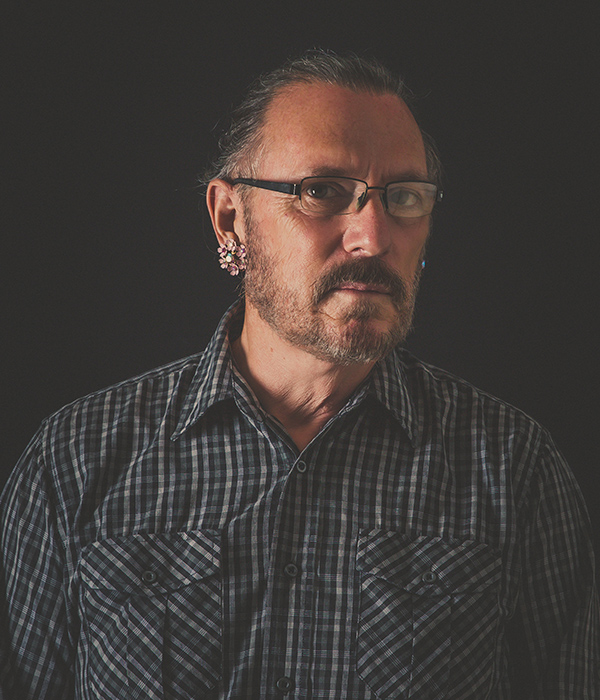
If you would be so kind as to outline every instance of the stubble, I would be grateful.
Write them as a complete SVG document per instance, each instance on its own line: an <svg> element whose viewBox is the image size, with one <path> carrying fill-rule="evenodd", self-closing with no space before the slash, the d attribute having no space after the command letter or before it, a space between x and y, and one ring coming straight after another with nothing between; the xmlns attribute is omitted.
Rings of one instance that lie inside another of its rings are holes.
<svg viewBox="0 0 600 700"><path fill-rule="evenodd" d="M326 272L314 282L310 291L304 294L282 275L284 266L268 254L260 233L255 225L248 206L243 215L246 229L247 266L244 284L246 298L256 309L261 318L283 339L323 360L342 365L378 361L405 339L411 329L420 274L420 269L409 284L377 257L360 258L346 262ZM344 308L334 323L324 311L331 294L343 283L376 285L389 295L395 317L387 331L375 330L373 322L381 318L381 305L369 298L358 300Z"/></svg>

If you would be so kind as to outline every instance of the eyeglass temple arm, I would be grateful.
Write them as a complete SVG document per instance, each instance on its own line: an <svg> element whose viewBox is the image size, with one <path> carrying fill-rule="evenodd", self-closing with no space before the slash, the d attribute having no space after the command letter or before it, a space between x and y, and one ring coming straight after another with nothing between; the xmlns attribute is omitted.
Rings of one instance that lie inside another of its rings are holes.
<svg viewBox="0 0 600 700"><path fill-rule="evenodd" d="M232 184L243 184L259 188L295 195L300 195L300 186L301 185L269 181L258 180L247 178L237 178L232 181Z"/></svg>

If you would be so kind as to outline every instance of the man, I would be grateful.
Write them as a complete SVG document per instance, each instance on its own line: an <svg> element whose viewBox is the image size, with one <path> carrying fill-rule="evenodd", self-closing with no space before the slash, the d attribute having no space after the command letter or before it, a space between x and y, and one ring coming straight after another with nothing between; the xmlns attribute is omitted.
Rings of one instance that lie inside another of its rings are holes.
<svg viewBox="0 0 600 700"><path fill-rule="evenodd" d="M403 86L375 62L313 51L265 77L253 87L222 143L222 153L206 191L223 267L235 274L245 270L244 298L227 313L205 352L76 401L44 422L13 475L2 500L5 591L2 682L7 698L27 698L370 698L598 698L598 607L586 511L573 477L544 430L525 415L440 370L423 364L398 346L409 330L433 207L439 197L437 157L406 104Z"/></svg>

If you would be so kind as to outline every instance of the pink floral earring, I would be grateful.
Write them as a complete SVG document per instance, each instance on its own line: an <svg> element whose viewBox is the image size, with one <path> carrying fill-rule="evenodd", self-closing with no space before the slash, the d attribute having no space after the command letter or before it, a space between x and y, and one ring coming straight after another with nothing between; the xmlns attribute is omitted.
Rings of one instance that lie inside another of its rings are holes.
<svg viewBox="0 0 600 700"><path fill-rule="evenodd" d="M218 250L221 268L225 269L233 276L237 275L242 271L246 269L246 247L242 244L238 244L232 239L228 239L224 244L219 246Z"/></svg>

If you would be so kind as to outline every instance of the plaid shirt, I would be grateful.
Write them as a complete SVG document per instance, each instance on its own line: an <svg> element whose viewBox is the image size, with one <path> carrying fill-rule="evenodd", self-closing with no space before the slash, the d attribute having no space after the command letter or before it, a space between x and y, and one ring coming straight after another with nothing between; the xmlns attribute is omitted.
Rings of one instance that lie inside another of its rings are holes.
<svg viewBox="0 0 600 700"><path fill-rule="evenodd" d="M544 430L524 414L398 349L380 362L339 413L300 454L278 423L266 414L231 364L226 333L240 333L241 313L236 308L227 314L205 352L76 401L44 422L12 476L2 499L4 583L8 605L2 608L2 682L6 700L243 698L248 699L499 699L520 698L598 699L598 609L585 508L573 477ZM517 667L524 671L525 685L511 681Z"/></svg>

